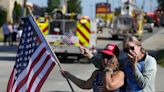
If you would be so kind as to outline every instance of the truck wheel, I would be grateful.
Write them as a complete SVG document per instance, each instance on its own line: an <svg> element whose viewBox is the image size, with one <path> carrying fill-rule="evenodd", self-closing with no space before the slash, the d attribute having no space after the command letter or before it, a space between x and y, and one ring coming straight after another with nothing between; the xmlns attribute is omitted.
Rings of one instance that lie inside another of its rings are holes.
<svg viewBox="0 0 164 92"><path fill-rule="evenodd" d="M153 32L153 29L149 29L148 32L151 33Z"/></svg>
<svg viewBox="0 0 164 92"><path fill-rule="evenodd" d="M118 39L118 36L117 35L113 35L112 38L113 39Z"/></svg>

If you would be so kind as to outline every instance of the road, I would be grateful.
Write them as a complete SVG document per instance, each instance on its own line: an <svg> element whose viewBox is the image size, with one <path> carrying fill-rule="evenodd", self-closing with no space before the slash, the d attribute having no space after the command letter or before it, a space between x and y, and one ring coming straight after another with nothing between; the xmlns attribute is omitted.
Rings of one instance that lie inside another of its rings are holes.
<svg viewBox="0 0 164 92"><path fill-rule="evenodd" d="M15 55L16 57L16 51L17 51L16 47L5 47L0 44L0 63L1 61L0 68L0 92L5 92L7 85L8 80L12 69L14 65ZM60 68L56 65L50 74L48 78L44 84L41 90L41 92L71 92L71 90L67 82L61 75L59 69ZM69 71L73 74L79 77L80 78L85 79L89 78L93 70L95 70L95 68L92 64L84 63L63 63L61 64L64 69ZM122 40L121 40L102 39L98 41L98 44L99 48L104 48L105 45L109 43L114 43L119 45L119 47L121 50L122 52ZM147 33L147 31L144 35L143 40L145 40L147 39L154 34L156 34L157 31L153 33ZM72 83L73 89L74 87L75 92L86 92L86 90L82 90L73 84ZM159 67L159 72L158 70L159 75L163 74L163 68ZM160 92L164 91L159 88L158 92ZM92 90L87 90L87 92L92 92ZM157 80L158 83L161 80ZM121 53L121 57L123 56ZM159 29L158 29L156 30L161 30ZM157 77L160 78L160 76ZM157 87L158 89L158 86Z"/></svg>

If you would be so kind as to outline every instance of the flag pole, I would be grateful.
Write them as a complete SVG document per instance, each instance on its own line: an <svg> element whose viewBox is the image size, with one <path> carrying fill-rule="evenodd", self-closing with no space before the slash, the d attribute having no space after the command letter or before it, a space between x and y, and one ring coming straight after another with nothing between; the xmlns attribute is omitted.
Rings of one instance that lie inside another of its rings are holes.
<svg viewBox="0 0 164 92"><path fill-rule="evenodd" d="M52 50L52 49L47 41L44 36L42 32L41 32L39 27L37 26L39 25L36 25L39 30L38 33L39 31L41 35L40 35L46 43L47 44L49 48L48 48L51 52L58 65L61 70L63 69L59 61L59 60L56 55ZM75 92L69 80L68 79L67 75L65 78L67 81L72 91L73 92ZM27 7L30 14L35 22L36 24L36 21L32 12L30 8L31 7Z"/></svg>

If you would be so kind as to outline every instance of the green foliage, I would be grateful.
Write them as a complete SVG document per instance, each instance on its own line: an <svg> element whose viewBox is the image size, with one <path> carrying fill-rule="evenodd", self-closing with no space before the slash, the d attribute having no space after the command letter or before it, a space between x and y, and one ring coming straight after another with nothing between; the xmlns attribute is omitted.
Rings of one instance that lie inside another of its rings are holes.
<svg viewBox="0 0 164 92"><path fill-rule="evenodd" d="M117 7L119 8L115 8L115 16L119 16L121 13L121 7Z"/></svg>
<svg viewBox="0 0 164 92"><path fill-rule="evenodd" d="M79 13L77 14L81 13L82 10L81 5L81 0L69 0L67 1L68 5L68 13Z"/></svg>
<svg viewBox="0 0 164 92"><path fill-rule="evenodd" d="M160 66L164 67L164 59L163 54L164 56L164 50L160 50L157 55L157 62Z"/></svg>
<svg viewBox="0 0 164 92"><path fill-rule="evenodd" d="M17 2L15 2L13 12L13 18L14 22L18 22L20 17L22 16L22 11L21 13L22 9L21 6L19 6L21 5L17 3Z"/></svg>
<svg viewBox="0 0 164 92"><path fill-rule="evenodd" d="M6 22L7 16L7 11L6 11L2 8L0 6L0 27Z"/></svg>
<svg viewBox="0 0 164 92"><path fill-rule="evenodd" d="M163 10L164 10L164 0L158 0L159 7L158 5L158 7Z"/></svg>
<svg viewBox="0 0 164 92"><path fill-rule="evenodd" d="M60 4L60 0L48 0L47 5L48 5L47 10L48 13L51 14L52 14L53 10L57 8L59 8Z"/></svg>

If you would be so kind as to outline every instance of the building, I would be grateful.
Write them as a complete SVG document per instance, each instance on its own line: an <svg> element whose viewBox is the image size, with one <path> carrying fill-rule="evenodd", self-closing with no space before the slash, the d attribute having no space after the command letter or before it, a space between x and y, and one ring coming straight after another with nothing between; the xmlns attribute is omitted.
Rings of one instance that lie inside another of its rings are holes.
<svg viewBox="0 0 164 92"><path fill-rule="evenodd" d="M133 10L138 7L135 6L135 0L121 0L123 4L121 8L121 14L123 15L127 14L128 15L132 15Z"/></svg>

